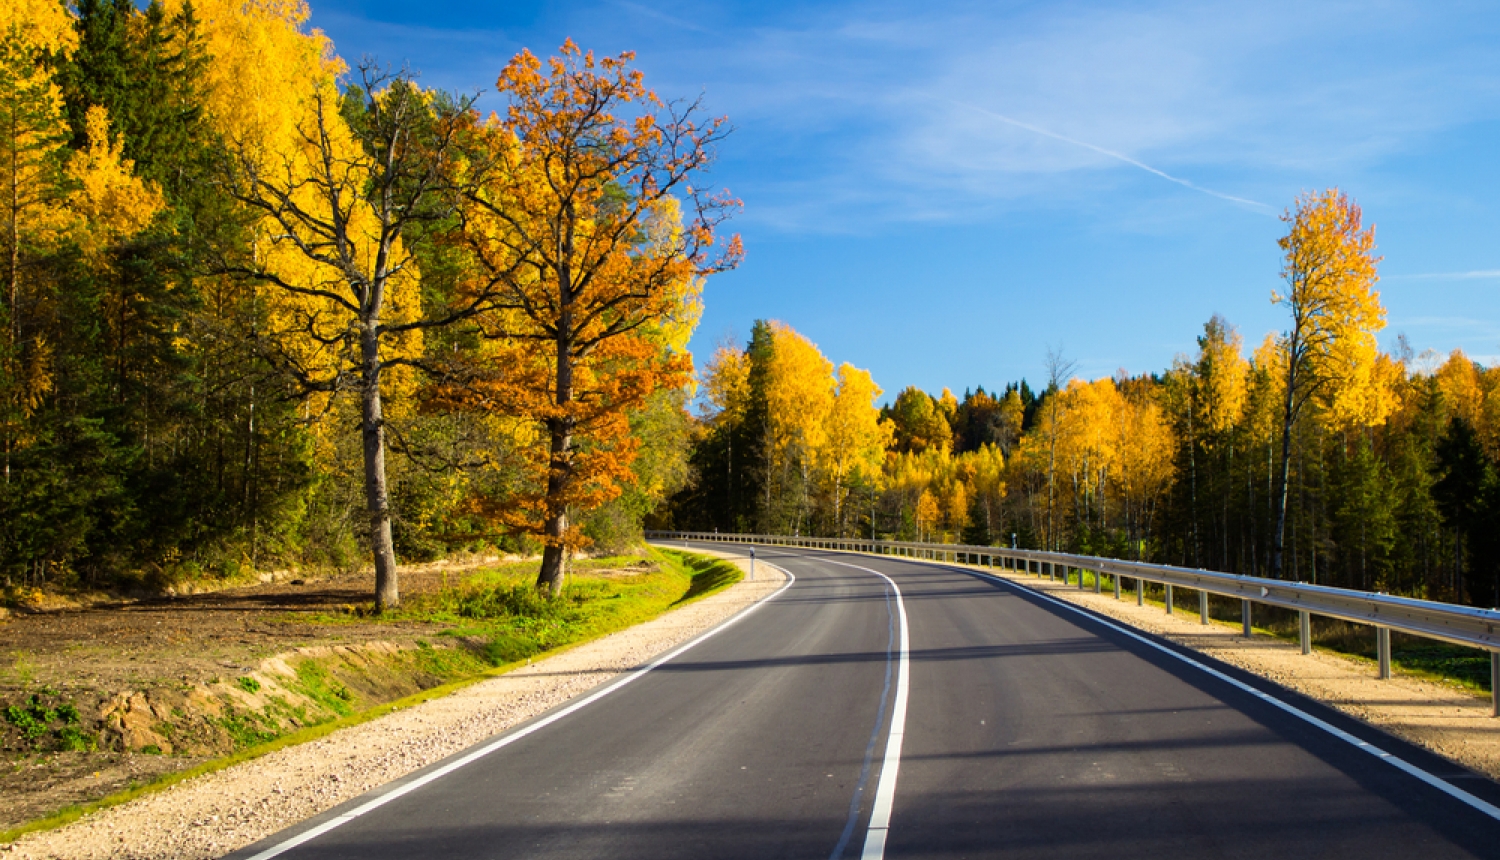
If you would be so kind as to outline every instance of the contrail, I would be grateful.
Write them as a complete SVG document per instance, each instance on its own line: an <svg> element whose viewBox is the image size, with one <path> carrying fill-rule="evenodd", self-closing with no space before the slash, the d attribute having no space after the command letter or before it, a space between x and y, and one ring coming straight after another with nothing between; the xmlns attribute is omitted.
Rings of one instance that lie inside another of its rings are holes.
<svg viewBox="0 0 1500 860"><path fill-rule="evenodd" d="M1274 208L1263 203L1219 192L1174 176L1121 153L1079 140L970 104L955 101L954 104L1027 131L1099 153L1190 189L1222 199L1254 207L1274 213Z"/></svg>

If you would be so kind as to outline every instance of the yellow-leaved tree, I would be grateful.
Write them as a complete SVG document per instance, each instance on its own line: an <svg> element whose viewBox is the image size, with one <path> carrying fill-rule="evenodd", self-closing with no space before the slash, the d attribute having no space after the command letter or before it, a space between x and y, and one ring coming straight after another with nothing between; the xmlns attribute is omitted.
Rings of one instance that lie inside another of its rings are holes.
<svg viewBox="0 0 1500 860"><path fill-rule="evenodd" d="M886 450L893 440L892 423L882 419L874 404L881 392L868 371L843 363L838 367L834 394L824 425L821 444L817 450L817 461L833 503L833 517L838 536L846 535L845 519L848 496L855 485L864 485L871 493L871 499L880 479Z"/></svg>
<svg viewBox="0 0 1500 860"><path fill-rule="evenodd" d="M1283 354L1284 387L1281 420L1281 453L1277 489L1273 497L1274 525L1271 576L1281 578L1293 430L1306 405L1316 398L1336 412L1353 412L1365 420L1389 410L1389 404L1372 403L1369 389L1378 352L1375 335L1385 324L1385 313L1376 290L1378 257L1374 255L1374 226L1364 227L1360 208L1337 188L1298 196L1293 209L1281 216L1290 229L1278 243L1285 253L1282 274L1288 290L1272 292L1272 302L1286 305L1293 319L1277 345Z"/></svg>
<svg viewBox="0 0 1500 860"><path fill-rule="evenodd" d="M77 35L66 6L54 0L9 0L0 6L0 199L3 210L3 248L7 267L3 310L5 335L0 363L0 427L4 480L10 480L12 452L25 434L25 422L50 388L49 345L26 325L36 290L28 290L25 280L28 258L50 249L75 220L68 206L70 187L66 174L69 132L63 113L62 92L53 78L52 61L65 59L77 45Z"/></svg>
<svg viewBox="0 0 1500 860"><path fill-rule="evenodd" d="M801 533L810 512L810 496L817 454L824 444L826 430L825 423L834 401L833 365L810 340L782 322L773 320L768 323L771 350L762 379L752 381L763 399L765 425L762 440L764 511L770 525L790 525L794 533ZM791 507L790 514L778 508Z"/></svg>
<svg viewBox="0 0 1500 860"><path fill-rule="evenodd" d="M455 135L472 124L467 104L436 100L403 72L391 74L370 62L361 65L356 84L339 89L343 67L320 32L303 32L308 10L300 0L210 1L202 10L212 62L207 101L211 117L233 156L223 176L230 193L257 218L252 252L225 257L220 266L255 287L269 286L261 348L294 376L307 396L325 399L350 391L358 396L365 496L374 566L377 610L400 604L386 472L386 389L412 387L411 369L421 356L422 330L466 319L493 306L487 294L464 296L453 306L423 307L417 263L406 234L449 220L455 209L449 193Z"/></svg>

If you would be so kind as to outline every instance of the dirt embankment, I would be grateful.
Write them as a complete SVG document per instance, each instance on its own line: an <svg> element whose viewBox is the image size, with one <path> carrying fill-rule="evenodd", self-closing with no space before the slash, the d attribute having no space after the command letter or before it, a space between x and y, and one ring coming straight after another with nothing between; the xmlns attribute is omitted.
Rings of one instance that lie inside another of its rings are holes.
<svg viewBox="0 0 1500 860"><path fill-rule="evenodd" d="M513 727L708 630L781 587L784 578L762 566L758 581L746 581L651 620L425 703L340 730L319 741L293 746L91 815L61 829L27 835L6 847L7 857L88 860L167 857L197 860L219 857Z"/></svg>
<svg viewBox="0 0 1500 860"><path fill-rule="evenodd" d="M369 576L347 575L317 581L277 582L204 594L35 612L12 612L0 621L0 794L0 832L74 803L86 802L295 730L404 697L488 668L476 642L439 635L440 625L350 618L345 609L367 602L372 586ZM417 594L457 580L468 567L416 566L402 572L405 593Z"/></svg>

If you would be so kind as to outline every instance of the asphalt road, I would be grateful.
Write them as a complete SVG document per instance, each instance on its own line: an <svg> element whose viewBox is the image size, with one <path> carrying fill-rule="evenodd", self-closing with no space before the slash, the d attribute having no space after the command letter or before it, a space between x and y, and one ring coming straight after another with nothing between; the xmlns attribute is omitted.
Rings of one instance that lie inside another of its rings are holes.
<svg viewBox="0 0 1500 860"><path fill-rule="evenodd" d="M1231 668L1143 637L1014 586L951 569L896 559L761 546L758 557L793 573L796 583L743 619L604 697L531 731L413 790L409 786L442 763L231 856L330 858L857 858L945 858L1401 858L1500 857L1500 802L1500 786ZM351 818L377 796L406 786L407 793ZM1358 743L1373 744L1392 758L1373 755Z"/></svg>

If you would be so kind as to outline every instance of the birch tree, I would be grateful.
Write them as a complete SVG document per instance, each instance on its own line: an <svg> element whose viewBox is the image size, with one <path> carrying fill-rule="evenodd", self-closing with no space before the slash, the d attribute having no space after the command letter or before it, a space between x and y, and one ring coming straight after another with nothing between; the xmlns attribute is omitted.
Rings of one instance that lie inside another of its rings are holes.
<svg viewBox="0 0 1500 860"><path fill-rule="evenodd" d="M1288 291L1273 291L1272 302L1286 306L1293 320L1278 344L1284 356L1285 389L1281 419L1280 464L1274 501L1274 523L1271 574L1275 579L1283 576L1283 553L1294 426L1314 397L1334 405L1361 399L1361 387L1368 385L1378 352L1374 333L1384 327L1385 313L1374 286L1378 279L1373 226L1363 227L1361 209L1337 188L1302 195L1282 218L1290 227L1278 244L1285 253L1282 273Z"/></svg>

